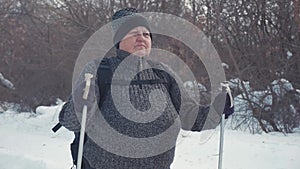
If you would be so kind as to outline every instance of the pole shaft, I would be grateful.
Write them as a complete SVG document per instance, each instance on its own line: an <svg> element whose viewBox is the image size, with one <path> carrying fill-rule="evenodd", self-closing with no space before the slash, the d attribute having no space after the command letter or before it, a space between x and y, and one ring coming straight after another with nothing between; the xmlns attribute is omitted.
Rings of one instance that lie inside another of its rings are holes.
<svg viewBox="0 0 300 169"><path fill-rule="evenodd" d="M87 107L85 104L83 107L82 121L81 123L80 138L78 151L77 166L76 168L79 169L81 169L82 159L83 152L83 148L85 133L86 120L87 116Z"/></svg>
<svg viewBox="0 0 300 169"><path fill-rule="evenodd" d="M220 130L220 136L219 151L219 158L218 165L218 169L222 169L223 152L223 148L224 136L224 127L225 115L223 114L221 119Z"/></svg>

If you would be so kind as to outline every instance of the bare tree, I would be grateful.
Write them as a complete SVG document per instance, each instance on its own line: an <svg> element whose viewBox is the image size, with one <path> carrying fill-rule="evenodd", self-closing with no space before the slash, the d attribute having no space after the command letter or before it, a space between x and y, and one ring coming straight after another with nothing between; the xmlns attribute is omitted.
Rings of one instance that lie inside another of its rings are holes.
<svg viewBox="0 0 300 169"><path fill-rule="evenodd" d="M29 0L25 1L19 0L0 0L0 70L14 85L16 90L10 91L0 87L0 101L7 101L23 103L33 107L43 104L52 104L57 97L65 99L71 90L71 80L74 63L83 45L92 34L102 26L108 22L115 11L124 7L136 7L140 11L169 13L186 19L201 29L215 46L223 62L228 64L229 68L226 72L228 79L239 79L234 95L242 99L247 107L244 114L237 125L245 124L254 130L256 125L266 132L273 131L291 132L293 128L299 125L299 117L298 90L300 86L299 74L300 70L300 31L299 0L200 0L182 1L160 0L107 0L103 1L85 0ZM197 80L210 89L207 73L203 65L198 61L196 56L188 47L174 39L160 35L154 35L154 46L167 50L177 55L188 64L195 74ZM273 88L285 79L292 84L293 88L288 89L281 85L281 95ZM272 105L264 101L271 98Z"/></svg>

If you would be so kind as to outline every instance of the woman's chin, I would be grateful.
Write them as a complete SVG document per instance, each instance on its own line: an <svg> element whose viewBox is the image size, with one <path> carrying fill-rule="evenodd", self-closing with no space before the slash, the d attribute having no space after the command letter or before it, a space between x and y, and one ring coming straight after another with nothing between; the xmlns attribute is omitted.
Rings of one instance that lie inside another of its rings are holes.
<svg viewBox="0 0 300 169"><path fill-rule="evenodd" d="M134 56L135 55L142 57L148 55L148 54L147 50L143 49L141 50L137 50L139 51L134 52Z"/></svg>

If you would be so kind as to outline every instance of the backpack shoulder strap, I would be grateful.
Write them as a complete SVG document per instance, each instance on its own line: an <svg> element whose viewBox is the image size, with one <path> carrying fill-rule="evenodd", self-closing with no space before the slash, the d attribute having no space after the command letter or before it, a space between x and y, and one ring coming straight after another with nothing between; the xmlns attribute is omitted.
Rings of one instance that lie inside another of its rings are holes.
<svg viewBox="0 0 300 169"><path fill-rule="evenodd" d="M97 83L99 88L100 96L98 104L99 108L101 108L106 98L108 90L109 90L109 85L107 84L110 84L112 77L113 73L112 72L111 66L110 68L109 58L103 58L103 59L100 64L97 71Z"/></svg>

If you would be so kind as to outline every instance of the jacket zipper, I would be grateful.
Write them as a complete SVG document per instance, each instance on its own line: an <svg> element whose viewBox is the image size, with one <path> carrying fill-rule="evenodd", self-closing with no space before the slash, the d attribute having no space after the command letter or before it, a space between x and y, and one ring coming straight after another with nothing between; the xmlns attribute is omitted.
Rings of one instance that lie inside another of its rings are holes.
<svg viewBox="0 0 300 169"><path fill-rule="evenodd" d="M141 73L143 69L143 57L139 57L138 64L138 78L137 76L138 80L139 81L143 80L141 78L141 74L143 73ZM139 88L142 89L142 84L139 84Z"/></svg>

